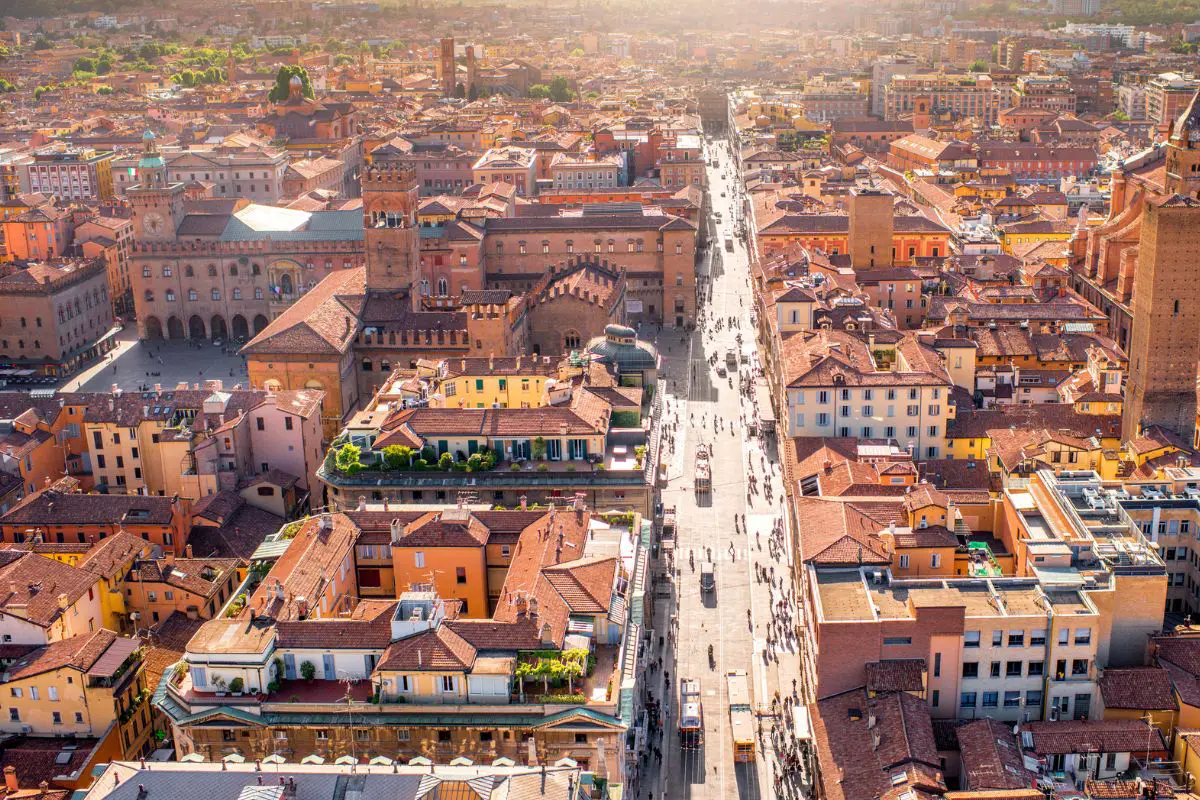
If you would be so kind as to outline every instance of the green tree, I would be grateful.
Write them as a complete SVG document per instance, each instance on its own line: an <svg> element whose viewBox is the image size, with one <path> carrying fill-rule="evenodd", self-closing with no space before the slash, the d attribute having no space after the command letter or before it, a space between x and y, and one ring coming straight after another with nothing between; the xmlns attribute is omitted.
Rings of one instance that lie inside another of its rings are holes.
<svg viewBox="0 0 1200 800"><path fill-rule="evenodd" d="M87 56L76 59L73 66L73 71L96 73L97 63L96 59Z"/></svg>
<svg viewBox="0 0 1200 800"><path fill-rule="evenodd" d="M389 445L383 449L383 459L385 468L392 470L406 469L410 467L414 453L411 448L401 445Z"/></svg>
<svg viewBox="0 0 1200 800"><path fill-rule="evenodd" d="M361 448L355 445L346 443L337 451L335 463L336 467L341 473L352 475L364 469L360 459L361 455Z"/></svg>
<svg viewBox="0 0 1200 800"><path fill-rule="evenodd" d="M529 87L528 92L528 97L536 99L545 99L550 97L550 87L545 84L534 84Z"/></svg>
<svg viewBox="0 0 1200 800"><path fill-rule="evenodd" d="M545 458L547 453L547 447L545 439L539 435L531 441L531 454L534 459L541 460Z"/></svg>
<svg viewBox="0 0 1200 800"><path fill-rule="evenodd" d="M969 71L979 73L983 73L988 71L989 67L988 63L981 59L977 59L969 66Z"/></svg>
<svg viewBox="0 0 1200 800"><path fill-rule="evenodd" d="M293 76L299 76L302 84L302 95L313 100L315 96L307 71L303 66L295 65L284 65L279 68L274 86L270 90L268 97L270 102L279 103L287 99L290 93L290 83Z"/></svg>
<svg viewBox="0 0 1200 800"><path fill-rule="evenodd" d="M43 50L52 49L54 45L45 35L38 37L35 41L34 46L34 50Z"/></svg>
<svg viewBox="0 0 1200 800"><path fill-rule="evenodd" d="M478 88L475 84L471 84L468 91L468 100L473 102L479 99L479 93Z"/></svg>
<svg viewBox="0 0 1200 800"><path fill-rule="evenodd" d="M576 92L571 89L566 78L561 76L554 77L549 85L549 97L556 102L568 102L574 100L576 96Z"/></svg>
<svg viewBox="0 0 1200 800"><path fill-rule="evenodd" d="M16 86L7 80L0 78L0 93L8 93L16 91Z"/></svg>
<svg viewBox="0 0 1200 800"><path fill-rule="evenodd" d="M454 92L454 97L460 99L465 98L466 94L464 85L460 82L455 85Z"/></svg>
<svg viewBox="0 0 1200 800"><path fill-rule="evenodd" d="M1108 115L1108 119L1121 122L1126 122L1130 120L1130 118L1128 114L1120 110L1116 110Z"/></svg>
<svg viewBox="0 0 1200 800"><path fill-rule="evenodd" d="M438 460L438 467L443 470L450 470L454 462L454 458L452 454L448 452L442 453Z"/></svg>

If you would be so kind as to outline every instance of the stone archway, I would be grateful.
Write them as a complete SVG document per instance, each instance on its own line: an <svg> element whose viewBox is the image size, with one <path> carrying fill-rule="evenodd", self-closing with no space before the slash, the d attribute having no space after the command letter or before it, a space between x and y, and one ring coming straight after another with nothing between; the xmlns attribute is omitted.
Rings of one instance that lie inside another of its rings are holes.
<svg viewBox="0 0 1200 800"><path fill-rule="evenodd" d="M206 330L203 320L197 315L193 315L189 320L189 327L188 334L190 339L202 339L206 338Z"/></svg>
<svg viewBox="0 0 1200 800"><path fill-rule="evenodd" d="M233 335L235 339L240 339L244 340L249 338L249 326L244 316L240 314L236 314L232 319L231 323Z"/></svg>
<svg viewBox="0 0 1200 800"><path fill-rule="evenodd" d="M182 339L186 338L185 330L182 322L175 315L168 318L167 330L168 338L173 339Z"/></svg>
<svg viewBox="0 0 1200 800"><path fill-rule="evenodd" d="M155 340L163 338L163 329L161 321L155 316L150 316L145 319L144 326L144 339Z"/></svg>
<svg viewBox="0 0 1200 800"><path fill-rule="evenodd" d="M269 324L268 319L263 314L259 314L254 317L253 326L254 334L257 335L263 331Z"/></svg>
<svg viewBox="0 0 1200 800"><path fill-rule="evenodd" d="M223 316L216 314L212 316L210 323L210 331L212 339L217 340L223 340L228 338L228 329Z"/></svg>

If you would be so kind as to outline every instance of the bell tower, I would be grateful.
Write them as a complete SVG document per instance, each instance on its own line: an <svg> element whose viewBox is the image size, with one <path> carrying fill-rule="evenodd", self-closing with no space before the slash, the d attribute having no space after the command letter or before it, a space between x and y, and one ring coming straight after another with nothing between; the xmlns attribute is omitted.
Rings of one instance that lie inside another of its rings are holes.
<svg viewBox="0 0 1200 800"><path fill-rule="evenodd" d="M363 171L361 184L364 218L368 291L408 291L416 304L420 294L418 282L422 277L420 269L419 234L416 223L418 204L418 185L414 165L404 155L398 154L380 154Z"/></svg>
<svg viewBox="0 0 1200 800"><path fill-rule="evenodd" d="M184 215L184 185L180 183L169 183L165 161L157 149L155 136L150 130L143 134L143 151L137 167L138 185L129 187L125 193L133 211L135 239L139 241L175 241L177 228Z"/></svg>
<svg viewBox="0 0 1200 800"><path fill-rule="evenodd" d="M1166 188L1168 194L1180 194L1192 197L1200 197L1200 91L1191 100L1181 115L1174 121L1172 131L1166 146Z"/></svg>

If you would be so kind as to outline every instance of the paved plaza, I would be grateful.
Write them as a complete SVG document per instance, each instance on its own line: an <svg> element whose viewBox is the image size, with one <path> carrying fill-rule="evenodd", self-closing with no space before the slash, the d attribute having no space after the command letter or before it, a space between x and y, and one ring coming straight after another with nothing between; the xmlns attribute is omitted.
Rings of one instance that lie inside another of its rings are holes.
<svg viewBox="0 0 1200 800"><path fill-rule="evenodd" d="M118 335L119 345L107 357L72 376L58 388L62 391L108 391L115 384L125 391L137 391L160 383L165 388L174 388L179 382L198 383L211 379L220 379L227 388L237 384L248 385L245 361L236 351L236 346L226 342L217 347L210 341L191 342L183 340L140 341L136 339L136 327L129 325Z"/></svg>

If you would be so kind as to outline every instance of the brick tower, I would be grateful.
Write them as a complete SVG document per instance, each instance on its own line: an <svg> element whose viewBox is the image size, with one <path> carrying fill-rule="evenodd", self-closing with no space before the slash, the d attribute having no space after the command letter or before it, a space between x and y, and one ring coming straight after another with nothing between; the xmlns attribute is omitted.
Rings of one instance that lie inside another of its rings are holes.
<svg viewBox="0 0 1200 800"><path fill-rule="evenodd" d="M857 271L877 269L893 266L893 246L894 210L893 197L887 193L874 188L853 189L848 199L849 250L852 268Z"/></svg>
<svg viewBox="0 0 1200 800"><path fill-rule="evenodd" d="M1179 434L1188 443L1194 442L1195 432L1197 372L1200 367L1200 287L1195 280L1195 265L1200 259L1200 249L1194 232L1200 224L1200 107L1200 93L1196 94L1176 121L1165 149L1165 195L1146 201L1141 223L1132 301L1133 320L1129 350L1129 370L1122 423L1123 439L1135 437L1144 425L1161 425Z"/></svg>
<svg viewBox="0 0 1200 800"><path fill-rule="evenodd" d="M1179 434L1187 442L1193 442L1197 404L1196 385L1200 359L1200 284L1195 279L1195 265L1200 258L1200 246L1194 233L1200 225L1200 200L1179 193L1147 201L1142 219L1138 259L1132 301L1133 321L1129 352L1129 370L1121 431L1124 440L1137 436L1144 425L1161 425Z"/></svg>
<svg viewBox="0 0 1200 800"><path fill-rule="evenodd" d="M417 283L422 277L420 273L419 234L416 222L418 202L418 186L414 164L399 153L378 156L364 169L361 182L364 219L368 291L408 291L416 304L419 293Z"/></svg>
<svg viewBox="0 0 1200 800"><path fill-rule="evenodd" d="M454 96L457 81L455 61L455 41L453 37L447 37L440 40L440 68L443 97L449 98Z"/></svg>

